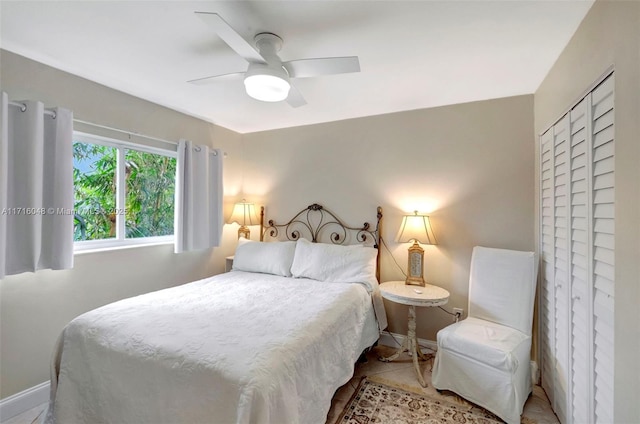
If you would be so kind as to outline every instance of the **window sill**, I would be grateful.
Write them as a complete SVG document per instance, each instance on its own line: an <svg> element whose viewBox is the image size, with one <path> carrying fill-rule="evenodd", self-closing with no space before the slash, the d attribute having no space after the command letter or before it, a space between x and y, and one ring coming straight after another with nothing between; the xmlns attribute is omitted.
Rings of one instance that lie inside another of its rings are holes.
<svg viewBox="0 0 640 424"><path fill-rule="evenodd" d="M86 245L79 247L74 247L74 256L79 256L87 254L99 253L113 251L128 249L174 244L173 236L169 239L149 241L135 241L119 242L98 244L94 246Z"/></svg>

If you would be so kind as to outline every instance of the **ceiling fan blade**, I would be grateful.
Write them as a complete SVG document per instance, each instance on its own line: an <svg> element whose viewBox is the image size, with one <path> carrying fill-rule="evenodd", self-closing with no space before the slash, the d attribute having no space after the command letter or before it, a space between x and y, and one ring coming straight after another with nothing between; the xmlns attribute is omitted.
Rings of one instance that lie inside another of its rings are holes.
<svg viewBox="0 0 640 424"><path fill-rule="evenodd" d="M224 74L206 77L190 80L186 82L196 85L205 85L210 84L215 82L232 80L244 78L245 74L244 72L236 72L232 73Z"/></svg>
<svg viewBox="0 0 640 424"><path fill-rule="evenodd" d="M302 78L344 73L360 72L360 66L358 56L351 56L349 57L319 58L294 60L282 63L291 78Z"/></svg>
<svg viewBox="0 0 640 424"><path fill-rule="evenodd" d="M195 12L205 23L212 27L215 33L238 54L249 62L266 63L266 61L255 48L242 37L219 15L215 13L205 12Z"/></svg>
<svg viewBox="0 0 640 424"><path fill-rule="evenodd" d="M292 83L286 100L289 105L295 108L303 106L307 104L306 100L304 98L297 88L296 88Z"/></svg>

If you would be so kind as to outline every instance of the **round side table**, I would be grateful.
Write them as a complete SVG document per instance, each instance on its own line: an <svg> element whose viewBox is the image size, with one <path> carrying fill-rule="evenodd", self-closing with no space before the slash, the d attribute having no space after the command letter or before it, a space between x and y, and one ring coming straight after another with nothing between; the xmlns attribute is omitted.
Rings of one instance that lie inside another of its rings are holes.
<svg viewBox="0 0 640 424"><path fill-rule="evenodd" d="M382 296L392 302L409 306L408 321L408 333L401 347L393 354L387 357L380 357L379 360L386 362L394 361L401 353L407 351L412 357L414 366L418 380L422 387L427 387L419 367L418 359L428 360L428 358L420 349L417 341L416 332L416 318L415 307L427 307L440 306L447 303L450 295L448 291L440 287L429 284L424 286L406 285L404 281L390 281L381 284L380 288Z"/></svg>

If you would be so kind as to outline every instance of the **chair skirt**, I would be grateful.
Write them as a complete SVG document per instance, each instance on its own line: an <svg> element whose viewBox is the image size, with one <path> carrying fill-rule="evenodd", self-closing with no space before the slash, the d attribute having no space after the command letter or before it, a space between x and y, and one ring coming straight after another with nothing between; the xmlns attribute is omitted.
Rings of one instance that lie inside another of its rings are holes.
<svg viewBox="0 0 640 424"><path fill-rule="evenodd" d="M488 410L510 424L520 423L520 418L526 401L532 390L530 363L530 353L531 343L530 339L518 345L513 353L519 360L514 371L495 368L476 359L440 346L440 340L438 340L438 349L435 360L432 375L432 385L439 390L451 390L466 399Z"/></svg>

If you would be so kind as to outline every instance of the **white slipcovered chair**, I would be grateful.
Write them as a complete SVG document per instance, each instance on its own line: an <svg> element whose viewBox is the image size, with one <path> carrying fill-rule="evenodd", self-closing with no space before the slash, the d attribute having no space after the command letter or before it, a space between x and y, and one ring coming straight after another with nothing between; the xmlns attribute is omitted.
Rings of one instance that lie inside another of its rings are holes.
<svg viewBox="0 0 640 424"><path fill-rule="evenodd" d="M472 256L469 289L468 318L439 330L437 337L437 352L432 374L432 385L439 390L449 390L492 412L508 423L519 423L524 404L532 390L530 362L533 310L537 272L537 258L535 253L482 247L475 247Z"/></svg>

